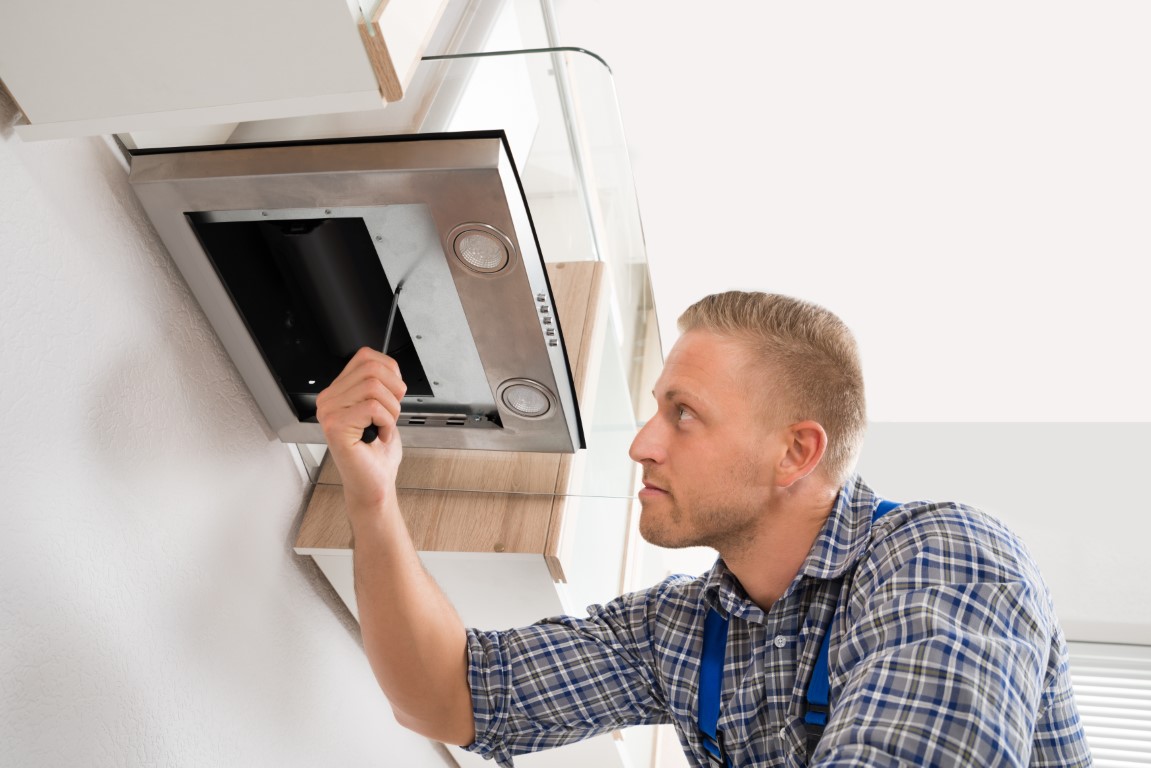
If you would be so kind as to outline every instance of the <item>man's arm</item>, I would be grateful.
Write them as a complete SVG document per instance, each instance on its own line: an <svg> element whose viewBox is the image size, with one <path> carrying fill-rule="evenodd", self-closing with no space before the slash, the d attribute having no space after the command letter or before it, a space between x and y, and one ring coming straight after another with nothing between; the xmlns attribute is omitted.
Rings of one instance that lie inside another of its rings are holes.
<svg viewBox="0 0 1151 768"><path fill-rule="evenodd" d="M623 595L605 605L590 605L588 617L556 616L523 628L485 632L468 629L473 663L470 672L474 695L476 740L469 750L508 766L513 756L555 747L628 726L671 722L669 706L660 681L660 669L682 664L682 656L661 666L659 649L669 638L652 636L651 614L673 606L690 612L690 601L683 599L678 587L687 577L673 577L646 591Z"/></svg>
<svg viewBox="0 0 1151 768"><path fill-rule="evenodd" d="M343 482L347 515L353 531L355 590L365 651L378 682L388 699L400 724L425 736L448 743L467 745L475 739L471 697L467 678L466 633L457 613L421 564L399 510L395 481L403 452L396 424L405 387L395 361L374 350L360 349L337 379L317 397L317 415ZM368 444L361 439L365 426L377 424L380 438Z"/></svg>

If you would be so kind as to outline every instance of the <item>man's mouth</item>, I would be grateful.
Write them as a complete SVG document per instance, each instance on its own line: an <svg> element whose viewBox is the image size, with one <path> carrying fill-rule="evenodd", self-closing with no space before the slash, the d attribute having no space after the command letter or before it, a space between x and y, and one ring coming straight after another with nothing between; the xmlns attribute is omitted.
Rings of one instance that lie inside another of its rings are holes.
<svg viewBox="0 0 1151 768"><path fill-rule="evenodd" d="M644 479L643 486L639 493L640 498L649 497L654 497L660 495L665 495L668 493L666 489L647 479Z"/></svg>

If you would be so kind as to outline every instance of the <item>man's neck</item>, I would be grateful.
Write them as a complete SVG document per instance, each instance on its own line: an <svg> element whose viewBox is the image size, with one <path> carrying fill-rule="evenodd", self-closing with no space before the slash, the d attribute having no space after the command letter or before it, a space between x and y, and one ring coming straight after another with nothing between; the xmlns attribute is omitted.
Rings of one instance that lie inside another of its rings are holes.
<svg viewBox="0 0 1151 768"><path fill-rule="evenodd" d="M839 488L821 488L813 492L780 498L764 516L763 521L755 535L726 549L720 553L729 569L739 581L751 600L766 612L781 598L797 575L811 550L831 511Z"/></svg>

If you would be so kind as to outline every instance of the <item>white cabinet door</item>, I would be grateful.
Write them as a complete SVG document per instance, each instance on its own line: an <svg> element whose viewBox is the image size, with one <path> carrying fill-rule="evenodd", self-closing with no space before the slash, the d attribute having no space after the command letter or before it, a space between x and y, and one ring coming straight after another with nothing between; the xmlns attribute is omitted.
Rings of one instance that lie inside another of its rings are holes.
<svg viewBox="0 0 1151 768"><path fill-rule="evenodd" d="M405 84L447 1L389 0L382 15L369 8L367 18L354 0L201 0L179 3L172 0L117 0L113 2L6 0L0 8L0 75L30 124L16 127L23 139L169 130L273 118L374 109L382 106L379 50L397 50L403 65L392 68L395 84Z"/></svg>

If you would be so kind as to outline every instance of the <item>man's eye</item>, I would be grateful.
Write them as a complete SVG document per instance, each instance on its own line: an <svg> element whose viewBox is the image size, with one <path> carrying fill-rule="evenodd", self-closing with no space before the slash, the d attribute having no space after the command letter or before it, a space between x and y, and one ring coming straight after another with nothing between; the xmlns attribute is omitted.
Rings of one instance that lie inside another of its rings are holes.
<svg viewBox="0 0 1151 768"><path fill-rule="evenodd" d="M679 421L687 420L693 418L692 414L684 407L677 407L677 416Z"/></svg>

